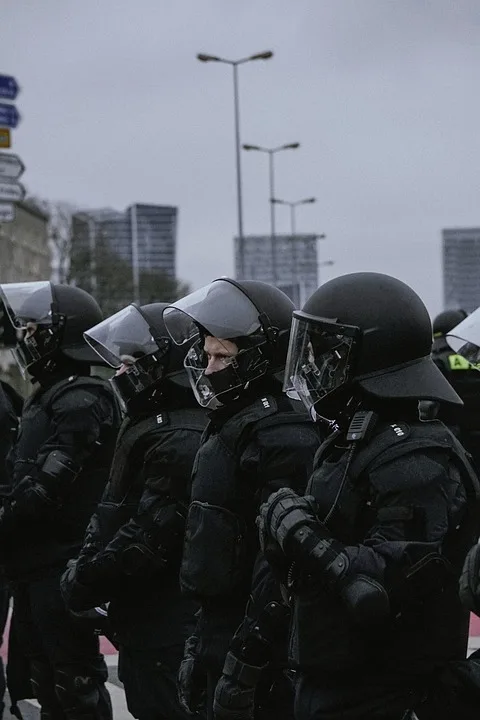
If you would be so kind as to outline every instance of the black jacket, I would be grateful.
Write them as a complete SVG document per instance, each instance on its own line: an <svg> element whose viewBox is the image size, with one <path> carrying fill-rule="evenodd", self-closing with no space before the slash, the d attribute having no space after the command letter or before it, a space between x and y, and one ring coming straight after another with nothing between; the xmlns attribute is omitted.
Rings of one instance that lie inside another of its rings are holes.
<svg viewBox="0 0 480 720"><path fill-rule="evenodd" d="M9 577L22 580L40 576L50 569L58 569L79 552L88 521L104 489L120 420L119 410L109 383L98 378L77 375L51 377L50 383L39 386L25 402L17 438L8 458L10 492L4 499L0 520L0 535L3 539L3 558ZM53 470L45 471L46 459L53 460Z"/></svg>
<svg viewBox="0 0 480 720"><path fill-rule="evenodd" d="M200 602L201 612L196 631L199 640L197 652L203 663L215 675L219 675L233 633L243 618L252 585L252 574L259 551L258 539L255 521L260 504L273 492L281 487L289 486L303 492L319 442L318 430L303 413L293 408L289 400L278 391L256 399L245 399L212 413L195 464L192 481L192 503L188 512L185 546L180 577L183 591ZM265 592L264 605L271 599L272 583L268 581L264 584Z"/></svg>
<svg viewBox="0 0 480 720"><path fill-rule="evenodd" d="M367 576L385 588L390 602L390 615L361 626L333 589L323 584L321 572L316 576L297 567L294 586L294 618L290 647L291 662L312 677L320 688L330 683L342 686L359 682L359 677L379 677L386 674L393 678L426 675L444 661L465 656L468 633L468 616L461 608L458 596L458 579L466 552L478 531L476 497L478 482L461 446L443 424L437 421L427 423L398 421L393 423L379 421L372 438L352 450L344 435L333 436L321 446L307 492L315 496L318 506L317 516L321 522L335 505L326 526L329 534L343 546L348 559L349 577Z"/></svg>
<svg viewBox="0 0 480 720"><path fill-rule="evenodd" d="M472 456L477 470L480 470L480 371L471 368L470 364L461 356L454 353L447 343L444 337L435 338L432 350L432 359L453 387L464 403L463 407L452 409L446 406L440 406L437 417L455 430L459 436L462 443Z"/></svg>
<svg viewBox="0 0 480 720"><path fill-rule="evenodd" d="M197 606L192 600L181 596L178 577L183 541L185 521L190 497L190 478L193 463L206 422L205 412L199 407L182 406L178 401L160 401L142 412L125 418L120 431L107 487L88 528L83 549L76 567L67 572L62 580L64 596L74 610L84 610L104 602L109 602L109 618L117 639L122 644L143 647L169 646L179 642L183 645L185 634L181 629L192 622Z"/></svg>

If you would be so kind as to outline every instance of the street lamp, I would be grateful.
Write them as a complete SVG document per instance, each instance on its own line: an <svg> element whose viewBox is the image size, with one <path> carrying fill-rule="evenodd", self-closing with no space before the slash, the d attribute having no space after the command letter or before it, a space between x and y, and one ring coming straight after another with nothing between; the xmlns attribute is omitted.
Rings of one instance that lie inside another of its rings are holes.
<svg viewBox="0 0 480 720"><path fill-rule="evenodd" d="M296 234L296 218L295 213L296 209L299 205L310 204L317 202L315 197L311 197L292 202L276 198L272 198L272 204L280 204L284 205L289 206L290 210L291 232L292 239Z"/></svg>
<svg viewBox="0 0 480 720"><path fill-rule="evenodd" d="M270 194L269 199L271 207L270 209L271 223L271 237L273 242L275 235L275 200L274 155L278 152L286 150L292 150L300 148L300 142L286 144L272 148L266 148L258 145L244 144L243 149L247 151L256 151L266 153L269 155L269 182Z"/></svg>
<svg viewBox="0 0 480 720"><path fill-rule="evenodd" d="M275 188L274 165L274 155L278 152L286 150L294 150L300 147L300 142L294 142L272 148L268 148L256 145L244 144L243 149L247 151L255 151L267 153L269 157L269 187L270 193L269 197L270 205L270 230L272 250L272 264L273 284L277 285L277 275L275 241L276 232L275 231Z"/></svg>
<svg viewBox="0 0 480 720"><path fill-rule="evenodd" d="M233 69L234 112L235 140L236 168L237 200L238 228L238 237L241 244L243 241L243 217L242 194L241 167L240 138L240 120L239 103L238 80L238 66L252 61L261 60L267 60L273 57L273 51L263 51L238 60L230 60L222 57L201 53L197 54L197 59L202 62L216 62L230 65ZM243 258L243 247L239 256Z"/></svg>

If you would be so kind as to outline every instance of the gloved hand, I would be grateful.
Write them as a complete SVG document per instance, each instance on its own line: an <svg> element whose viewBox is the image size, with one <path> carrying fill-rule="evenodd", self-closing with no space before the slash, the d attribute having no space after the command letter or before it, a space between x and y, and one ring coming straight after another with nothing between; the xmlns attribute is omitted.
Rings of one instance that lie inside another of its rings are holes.
<svg viewBox="0 0 480 720"><path fill-rule="evenodd" d="M254 720L254 702L255 690L261 673L265 666L256 666L250 665L238 658L230 650L226 657L222 675L215 689L213 709L215 720Z"/></svg>
<svg viewBox="0 0 480 720"><path fill-rule="evenodd" d="M254 700L255 688L243 687L232 679L222 675L216 686L214 698L213 710L215 720L254 720Z"/></svg>
<svg viewBox="0 0 480 720"><path fill-rule="evenodd" d="M466 557L459 583L459 593L462 604L467 610L474 613L480 617L480 543L471 548Z"/></svg>
<svg viewBox="0 0 480 720"><path fill-rule="evenodd" d="M200 660L197 655L198 636L192 635L185 642L184 656L179 669L177 679L177 687L178 699L181 706L187 713L193 715L202 705L205 701L207 686L207 673Z"/></svg>
<svg viewBox="0 0 480 720"><path fill-rule="evenodd" d="M8 501L10 505L11 512L15 515L17 513L25 517L35 517L45 509L54 510L60 507L60 503L50 494L45 486L29 476L25 476L14 488Z"/></svg>
<svg viewBox="0 0 480 720"><path fill-rule="evenodd" d="M298 528L304 525L322 526L315 515L315 499L311 496L299 497L291 488L282 488L271 495L266 502L261 505L260 514L257 520L261 548L264 552L273 539L283 551L288 556L288 542Z"/></svg>

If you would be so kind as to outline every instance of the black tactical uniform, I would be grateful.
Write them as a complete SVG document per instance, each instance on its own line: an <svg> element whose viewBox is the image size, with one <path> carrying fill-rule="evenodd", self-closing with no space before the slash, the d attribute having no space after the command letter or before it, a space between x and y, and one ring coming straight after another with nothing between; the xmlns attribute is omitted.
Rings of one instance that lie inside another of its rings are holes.
<svg viewBox="0 0 480 720"><path fill-rule="evenodd" d="M44 718L61 719L111 718L110 700L104 684L107 677L107 669L98 647L98 637L77 624L68 613L61 597L59 580L68 560L78 554L88 522L105 486L120 418L117 403L108 382L90 376L90 365L99 359L83 340L83 331L101 319L100 309L92 297L79 289L45 282L1 286L3 301L17 330L18 342L14 352L20 365L39 384L24 405L18 437L9 457L11 472L11 492L5 500L0 521L3 561L13 588L18 641L30 661L32 683Z"/></svg>
<svg viewBox="0 0 480 720"><path fill-rule="evenodd" d="M23 400L13 387L4 381L0 381L0 436L2 440L0 447L0 494L9 493L9 482L6 464L7 457L15 440L18 427L18 420L22 411ZM0 569L0 648L3 643L3 639L8 615L10 592L3 568ZM2 717L4 706L4 699L6 684L4 667L2 658L0 656L0 717ZM9 655L9 664L11 659Z"/></svg>
<svg viewBox="0 0 480 720"><path fill-rule="evenodd" d="M448 425L458 436L464 446L472 456L477 472L480 468L480 373L461 355L453 351L447 342L446 335L468 315L462 310L449 310L441 313L434 319L433 324L434 338L432 350L432 359L463 401L463 406L459 408L437 405L438 410L437 417Z"/></svg>
<svg viewBox="0 0 480 720"><path fill-rule="evenodd" d="M124 685L128 707L133 716L142 720L183 720L187 717L177 700L176 679L186 638L192 633L197 604L181 594L178 578L187 510L190 499L190 478L193 463L206 422L205 412L198 406L189 386L183 366L184 349L176 347L168 337L162 319L163 303L140 307L129 306L86 333L86 337L99 354L118 369L112 382L126 406L126 415L119 434L107 488L89 526L81 555L65 574L62 583L65 598L72 610L83 610L108 602L109 624L119 651L119 675Z"/></svg>
<svg viewBox="0 0 480 720"><path fill-rule="evenodd" d="M194 710L202 691L207 690L207 705L211 705L213 689L221 674L233 634L244 615L252 584L252 574L259 550L255 524L255 518L260 504L273 490L286 485L303 491L320 440L309 418L293 408L274 376L284 365L293 305L283 293L262 283L221 279L175 304L174 309L165 311L165 322L175 341L181 340L175 332L174 321L183 329L185 338L198 337L184 361L200 405L210 408L210 420L196 459L192 480L192 502L188 514L185 544L180 579L184 592L201 603L201 611L195 633L188 642L179 680L179 691L184 703ZM277 670L257 687L257 699L262 713L258 717L291 717L291 707L282 674ZM240 350L234 358L224 357L223 369L208 374L209 356L206 351L208 338L218 340L230 338ZM271 600L281 600L278 585L265 581L263 607ZM233 708L224 708L228 717ZM276 684L276 692L267 693ZM222 709L215 707L218 718Z"/></svg>
<svg viewBox="0 0 480 720"><path fill-rule="evenodd" d="M433 708L439 694L435 679L451 662L465 658L468 634L468 616L459 604L457 585L465 553L477 531L478 480L464 450L450 431L440 422L421 423L416 417L419 397L454 404L461 401L430 359L431 324L424 304L410 288L394 278L373 273L358 273L337 278L322 286L294 316L286 383L295 388L308 408L320 418L336 418L336 431L321 445L305 498L297 497L289 490L279 490L261 509L261 535L265 546L274 546L291 565L289 577L293 606L290 657L299 674L295 710L297 720L334 720L338 719L401 720L414 710L422 720L459 717L445 699Z"/></svg>

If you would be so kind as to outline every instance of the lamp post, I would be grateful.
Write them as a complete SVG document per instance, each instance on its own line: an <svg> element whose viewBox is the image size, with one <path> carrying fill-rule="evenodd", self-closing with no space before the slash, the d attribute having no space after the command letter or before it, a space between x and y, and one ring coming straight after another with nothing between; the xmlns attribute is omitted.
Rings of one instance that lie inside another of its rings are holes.
<svg viewBox="0 0 480 720"><path fill-rule="evenodd" d="M216 62L230 65L233 69L234 114L235 142L236 172L237 200L238 232L239 241L241 245L240 257L243 258L243 215L242 192L241 164L240 141L240 118L239 101L238 78L238 66L252 61L261 60L267 60L273 57L273 51L263 51L238 60L232 60L212 55L201 53L197 54L197 59L202 62Z"/></svg>
<svg viewBox="0 0 480 720"><path fill-rule="evenodd" d="M274 157L276 153L286 150L292 150L300 148L300 142L294 142L272 148L268 148L256 145L244 144L243 149L247 151L256 151L268 154L269 158L269 191L270 213L270 230L272 250L272 264L273 284L277 285L277 275L275 243L276 230L275 227L275 185L274 162Z"/></svg>
<svg viewBox="0 0 480 720"><path fill-rule="evenodd" d="M296 209L299 205L310 204L317 202L315 197L311 197L291 202L276 198L272 198L272 204L280 204L284 205L289 206L290 210L291 233L292 239L296 236Z"/></svg>
<svg viewBox="0 0 480 720"><path fill-rule="evenodd" d="M304 282L302 273L302 278L299 278L298 259L298 252L297 245L295 241L296 233L296 208L300 205L311 204L316 202L316 197L310 197L295 201L288 201L276 198L273 197L272 204L279 204L288 206L290 210L291 239L292 243L292 253L294 265L294 281L296 289L296 296L295 300L297 305L301 307L305 299ZM322 238L326 235L318 236Z"/></svg>

